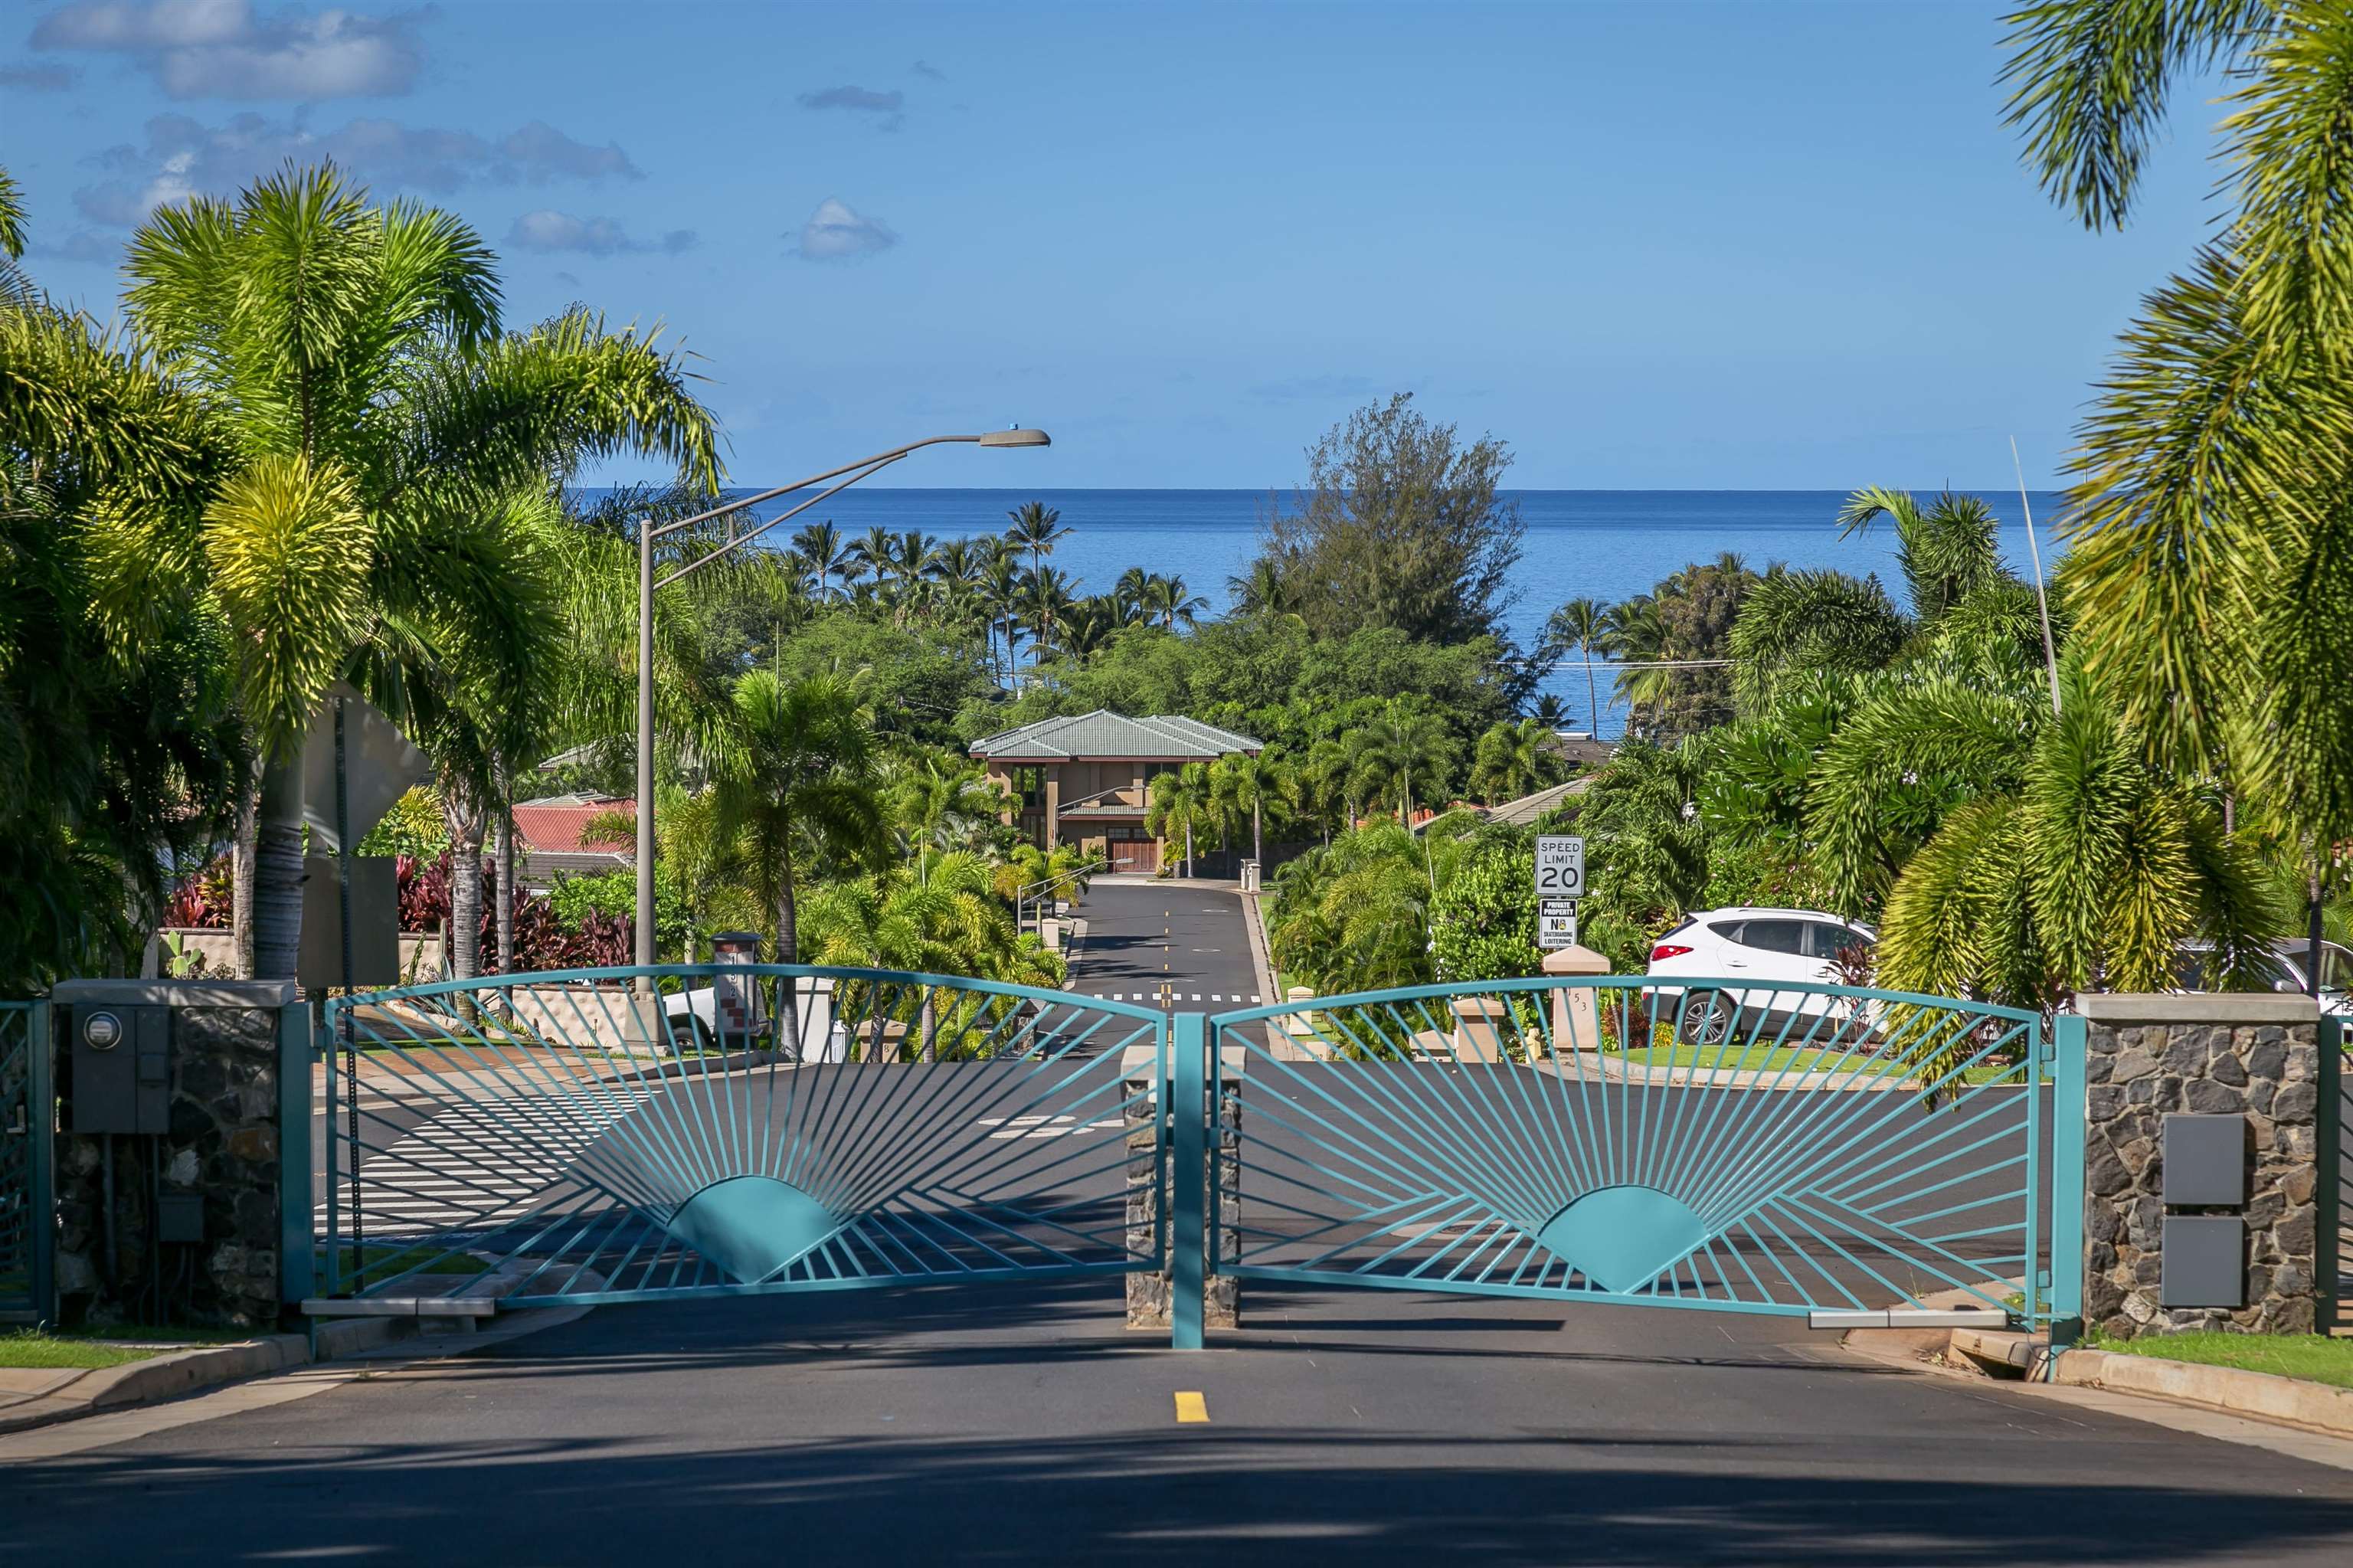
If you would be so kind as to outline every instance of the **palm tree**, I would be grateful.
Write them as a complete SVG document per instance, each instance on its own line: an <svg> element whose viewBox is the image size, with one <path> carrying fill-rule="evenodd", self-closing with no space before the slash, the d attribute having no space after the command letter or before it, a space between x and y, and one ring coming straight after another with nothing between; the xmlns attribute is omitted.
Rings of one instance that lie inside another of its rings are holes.
<svg viewBox="0 0 2353 1568"><path fill-rule="evenodd" d="M1117 581L1113 595L1123 625L1134 623L1148 618L1146 604L1154 577L1143 567L1132 566L1124 570Z"/></svg>
<svg viewBox="0 0 2353 1568"><path fill-rule="evenodd" d="M1571 716L1561 698L1551 693L1538 694L1534 705L1532 715L1548 730L1556 732L1566 727Z"/></svg>
<svg viewBox="0 0 2353 1568"><path fill-rule="evenodd" d="M819 597L829 597L837 591L846 598L848 578L854 559L851 547L830 520L806 524L793 537L791 549L816 577ZM837 590L834 579L839 577L844 579Z"/></svg>
<svg viewBox="0 0 2353 1568"><path fill-rule="evenodd" d="M1009 525L1004 536L1018 551L1027 552L1033 574L1041 567L1044 557L1051 554L1056 543L1071 531L1069 526L1060 524L1059 511L1035 500L1025 503L1008 513Z"/></svg>
<svg viewBox="0 0 2353 1568"><path fill-rule="evenodd" d="M1191 876L1196 829L1214 826L1219 814L1208 764L1196 761L1152 777L1145 828L1166 843L1182 835L1184 875Z"/></svg>
<svg viewBox="0 0 2353 1568"><path fill-rule="evenodd" d="M585 457L629 450L672 460L708 488L717 481L716 431L676 361L634 333L607 334L599 319L576 312L525 334L501 337L491 252L453 216L402 203L375 208L329 164L262 179L230 204L202 197L156 211L133 237L126 264L129 319L166 375L201 401L235 453L200 520L153 513L124 520L150 558L206 561L208 596L238 652L239 697L263 756L254 873L254 969L267 978L292 976L299 942L302 880L300 746L326 685L347 672L399 718L424 675L461 680L486 712L532 700L536 638L511 634L532 621L543 588L515 524L532 495Z"/></svg>
<svg viewBox="0 0 2353 1568"><path fill-rule="evenodd" d="M886 525L875 524L848 544L845 554L850 568L845 575L845 587L858 577L878 588L891 579L892 560L898 548L898 538Z"/></svg>
<svg viewBox="0 0 2353 1568"><path fill-rule="evenodd" d="M1082 664L1109 642L1119 628L1118 609L1113 600L1103 596L1090 596L1072 602L1061 610L1051 639L1057 653Z"/></svg>
<svg viewBox="0 0 2353 1568"><path fill-rule="evenodd" d="M1399 823L1410 827L1417 784L1426 803L1435 803L1448 777L1452 743L1438 716L1402 698L1392 698L1369 720L1343 736L1356 789L1366 797L1393 800Z"/></svg>
<svg viewBox="0 0 2353 1568"><path fill-rule="evenodd" d="M2180 79L2219 69L2232 84L2217 155L2227 166L2217 229L2186 269L2148 295L2083 428L2068 501L2070 594L2088 665L2162 765L2221 780L2294 849L2305 870L2312 941L2329 885L2348 863L2336 848L2353 837L2353 647L2342 631L2353 557L2353 162L2344 157L2345 82L2353 67L2353 10L2334 0L2243 0L2232 4L2120 6L2097 0L2046 0L2018 14L2007 78L2016 88L2009 108L2047 191L2094 230L2123 225Z"/></svg>
<svg viewBox="0 0 2353 1568"><path fill-rule="evenodd" d="M1598 688L1592 664L1595 653L1600 650L1609 621L1607 609L1599 599L1581 596L1563 603L1548 616L1544 636L1545 647L1561 652L1575 650L1586 664L1585 672L1588 686L1588 708L1596 735L1599 731Z"/></svg>
<svg viewBox="0 0 2353 1568"><path fill-rule="evenodd" d="M1042 969L1059 982L1059 966L1041 966L1036 938L1018 933L1008 914L993 895L990 868L976 855L960 853L942 854L926 850L913 869L902 865L878 875L843 879L826 885L811 900L807 921L813 961L830 966L899 969L1035 984ZM882 984L873 983L864 998L870 1032L866 1059L879 1061L890 1016L913 1005L920 1060L936 1061L944 1034L954 1050L965 1031L998 1002L980 992L946 991L947 1020L939 1018L944 988L918 986L913 996L890 995Z"/></svg>
<svg viewBox="0 0 2353 1568"><path fill-rule="evenodd" d="M2000 561L1997 520L1982 500L1944 492L1924 509L1910 493L1868 486L1851 494L1841 507L1838 519L1841 538L1861 535L1882 515L1891 520L1897 533L1899 564L1912 592L1914 617L1924 625L1932 625L1970 594L2000 582L2008 576Z"/></svg>
<svg viewBox="0 0 2353 1568"><path fill-rule="evenodd" d="M1147 579L1143 603L1147 613L1159 618L1164 628L1172 631L1179 620L1188 626L1194 625L1200 611L1208 608L1208 599L1191 592L1182 577L1155 575Z"/></svg>
<svg viewBox="0 0 2353 1568"><path fill-rule="evenodd" d="M1301 764L1290 773L1287 799L1295 812L1319 824L1326 846L1332 842L1335 820L1345 821L1354 819L1351 774L1346 749L1339 741L1327 738L1314 742Z"/></svg>
<svg viewBox="0 0 2353 1568"><path fill-rule="evenodd" d="M1657 667L1665 658L1669 637L1656 598L1641 593L1607 609L1596 646L1611 660L1643 667L1621 669L1613 680L1614 694L1630 705L1629 729L1641 728L1632 711L1638 705L1647 707L1662 701L1672 686L1672 671Z"/></svg>
<svg viewBox="0 0 2353 1568"><path fill-rule="evenodd" d="M2267 903L2261 867L2245 835L2229 835L2211 795L2184 787L2146 763L2143 744L2073 660L2063 673L2063 714L2055 719L2030 685L2010 703L1971 706L1918 689L1895 688L1833 741L1815 822L1868 820L1875 776L1935 769L1975 774L1988 783L1946 815L1925 844L1905 861L1889 894L1877 952L1879 982L1896 990L1970 996L2042 1009L2079 990L2162 991L2175 986L2180 945L2194 937L2214 944L2216 980L2226 988L2258 982ZM1841 893L1852 907L1861 888L1851 880ZM1850 843L1841 858L1870 866Z"/></svg>
<svg viewBox="0 0 2353 1568"><path fill-rule="evenodd" d="M787 964L797 961L797 858L811 853L822 863L868 869L878 867L888 853L889 835L875 788L879 741L869 715L847 683L828 673L788 683L769 671L756 671L743 677L735 688L733 746L714 784L722 832L742 842L756 895L775 919L776 960ZM799 1038L794 987L786 987L791 1026L786 1039Z"/></svg>
<svg viewBox="0 0 2353 1568"><path fill-rule="evenodd" d="M1018 603L1022 615L1040 649L1055 645L1057 620L1069 611L1073 603L1071 581L1061 572L1050 567L1041 567L1024 575L1018 593Z"/></svg>
<svg viewBox="0 0 2353 1568"><path fill-rule="evenodd" d="M1478 798L1492 805L1521 798L1558 781L1567 771L1553 731L1540 720L1533 717L1496 725L1482 735L1475 748L1470 786Z"/></svg>
<svg viewBox="0 0 2353 1568"><path fill-rule="evenodd" d="M1263 555L1253 560L1246 574L1229 577L1226 584L1236 613L1245 615L1261 613L1289 613L1296 608L1288 580L1276 561Z"/></svg>
<svg viewBox="0 0 2353 1568"><path fill-rule="evenodd" d="M1788 675L1805 671L1860 673L1883 667L1896 657L1913 629L1874 577L1861 579L1830 569L1793 571L1777 568L1767 574L1745 599L1730 637L1736 694L1745 711L1760 709Z"/></svg>
<svg viewBox="0 0 2353 1568"><path fill-rule="evenodd" d="M982 568L977 586L981 606L991 620L1000 629L1005 652L1005 682L1011 683L1017 664L1018 618L1020 611L1024 572L1010 549L999 548L990 555ZM993 542L1002 547L1002 540Z"/></svg>
<svg viewBox="0 0 2353 1568"><path fill-rule="evenodd" d="M211 485L234 463L234 450L201 403L79 314L53 306L14 267L26 238L12 184L0 177L0 994L26 995L70 974L126 972L153 927L178 868L202 863L235 828L250 750L234 701L232 646L202 588L200 555L159 557L137 548L138 527L162 536L195 535Z"/></svg>
<svg viewBox="0 0 2353 1568"><path fill-rule="evenodd" d="M1257 753L1229 753L1211 766L1213 789L1231 811L1248 810L1250 819L1252 860L1263 863L1262 832L1263 807L1270 801L1281 802L1286 799L1292 784L1291 771L1278 747L1271 746Z"/></svg>

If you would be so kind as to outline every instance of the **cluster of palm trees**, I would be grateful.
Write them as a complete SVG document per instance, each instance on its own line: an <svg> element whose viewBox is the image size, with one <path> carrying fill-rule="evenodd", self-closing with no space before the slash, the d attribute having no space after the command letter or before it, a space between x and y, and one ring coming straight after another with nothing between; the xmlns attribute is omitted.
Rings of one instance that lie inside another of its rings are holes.
<svg viewBox="0 0 2353 1568"><path fill-rule="evenodd" d="M1461 743L1435 712L1402 696L1381 704L1357 723L1294 754L1279 746L1183 766L1153 778L1145 827L1169 847L1171 859L1187 867L1214 840L1222 852L1246 823L1253 858L1262 859L1269 819L1281 832L1317 833L1327 845L1370 812L1409 826L1427 812L1444 809L1451 787L1465 777L1456 763ZM1495 725L1478 739L1466 779L1472 795L1489 805L1518 798L1567 778L1570 768L1546 721L1529 717Z"/></svg>
<svg viewBox="0 0 2353 1568"><path fill-rule="evenodd" d="M969 630L985 640L1000 680L1012 684L1020 677L1025 641L1032 666L1047 656L1084 662L1128 626L1153 625L1170 630L1193 624L1209 604L1181 577L1129 567L1108 594L1082 594L1077 578L1048 563L1057 543L1072 531L1055 509L1032 501L1008 513L1008 527L996 537L941 539L920 530L895 531L878 525L852 537L828 521L807 524L793 538L788 554L810 599L848 605L902 627L917 620Z"/></svg>
<svg viewBox="0 0 2353 1568"><path fill-rule="evenodd" d="M0 295L0 447L11 561L0 631L0 723L26 742L0 750L26 762L59 742L58 767L26 768L0 810L7 897L0 980L19 985L112 961L150 920L174 861L225 839L236 844L238 920L251 973L294 975L304 882L303 747L339 682L383 707L429 756L465 878L455 891L458 959L473 961L483 837L513 778L567 738L563 669L586 606L605 587L569 568L561 483L584 462L623 452L662 460L707 490L720 479L716 424L656 334L618 329L579 309L518 333L504 326L491 250L454 216L406 203L375 206L330 165L284 170L227 201L202 197L158 209L131 238L120 332L51 303L17 273ZM0 249L15 255L25 229L12 185L0 185Z"/></svg>

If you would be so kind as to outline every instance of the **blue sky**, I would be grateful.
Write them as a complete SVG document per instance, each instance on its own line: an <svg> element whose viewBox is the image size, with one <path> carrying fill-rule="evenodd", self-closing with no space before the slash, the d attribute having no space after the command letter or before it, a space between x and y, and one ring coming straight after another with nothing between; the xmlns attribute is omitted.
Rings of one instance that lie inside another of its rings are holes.
<svg viewBox="0 0 2353 1568"><path fill-rule="evenodd" d="M2192 91L2131 230L2091 237L2036 190L2000 121L2000 5L1905 0L1401 5L617 5L488 0L421 7L261 5L234 0L88 0L0 12L0 130L33 212L36 277L103 317L112 313L120 242L147 206L192 189L227 190L289 156L334 153L380 194L412 194L463 214L502 255L512 325L582 300L620 321L660 322L700 355L739 482L776 482L922 434L1029 422L1054 433L1049 453L936 450L893 470L892 485L1261 487L1293 480L1303 444L1366 397L1409 388L1428 413L1511 441L1526 488L2006 485L2012 430L2037 488L2052 480L2111 339L2142 292L2183 261L2212 217L2205 94Z"/></svg>

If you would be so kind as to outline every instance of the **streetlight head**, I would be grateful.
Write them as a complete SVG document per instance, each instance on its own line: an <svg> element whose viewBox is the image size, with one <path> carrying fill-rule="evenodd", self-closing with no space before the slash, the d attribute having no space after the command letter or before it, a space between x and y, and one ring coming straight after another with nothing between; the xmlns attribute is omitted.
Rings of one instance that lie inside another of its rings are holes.
<svg viewBox="0 0 2353 1568"><path fill-rule="evenodd" d="M987 432L979 436L978 444L985 447L1045 447L1052 444L1046 431L1035 429L1015 428L1004 430Z"/></svg>

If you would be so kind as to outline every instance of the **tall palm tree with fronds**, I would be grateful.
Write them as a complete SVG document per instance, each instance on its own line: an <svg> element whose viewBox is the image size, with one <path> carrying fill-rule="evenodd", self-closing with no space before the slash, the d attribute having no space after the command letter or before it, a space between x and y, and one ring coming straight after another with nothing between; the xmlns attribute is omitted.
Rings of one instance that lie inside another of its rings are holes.
<svg viewBox="0 0 2353 1568"><path fill-rule="evenodd" d="M2001 582L2008 575L2000 560L1997 518L1979 498L1944 492L1925 507L1908 493L1868 486L1851 494L1841 508L1838 520L1841 538L1861 536L1883 515L1892 523L1897 535L1899 566L1912 591L1914 618L1930 626L1970 594Z"/></svg>
<svg viewBox="0 0 2353 1568"><path fill-rule="evenodd" d="M1212 790L1223 800L1229 810L1236 814L1247 811L1250 819L1252 860L1263 863L1263 819L1265 807L1271 803L1280 805L1287 800L1292 784L1291 768L1280 747L1270 746L1256 753L1238 752L1226 755L1211 765Z"/></svg>
<svg viewBox="0 0 2353 1568"><path fill-rule="evenodd" d="M831 598L838 591L846 598L848 578L853 561L850 544L830 520L807 523L794 535L790 548L816 577L819 598ZM843 578L837 591L836 577Z"/></svg>
<svg viewBox="0 0 2353 1568"><path fill-rule="evenodd" d="M1404 698L1392 698L1362 725L1343 736L1356 791L1363 797L1392 802L1399 824L1410 826L1416 799L1433 805L1440 799L1451 773L1453 743L1437 715Z"/></svg>
<svg viewBox="0 0 2353 1568"><path fill-rule="evenodd" d="M2025 130L2027 160L2052 196L2094 231L2124 225L2180 83L2215 69L2227 73L2217 157L2223 166L2216 228L2182 270L2147 296L2081 430L2065 524L2073 539L2065 572L2085 658L2160 764L2221 779L2302 863L2314 932L2330 885L2346 874L2338 847L2353 837L2353 641L2342 634L2353 582L2353 164L2347 156L2348 79L2353 79L2353 11L2338 0L2044 1L2012 15L2010 120Z"/></svg>
<svg viewBox="0 0 2353 1568"><path fill-rule="evenodd" d="M1181 576L1155 576L1147 580L1143 604L1147 613L1158 619L1165 629L1172 631L1180 620L1189 627L1196 623L1199 613L1208 608L1208 600L1192 592Z"/></svg>
<svg viewBox="0 0 2353 1568"><path fill-rule="evenodd" d="M885 525L874 524L850 541L845 548L849 569L845 575L845 587L858 578L878 588L886 583L892 576L892 564L898 547L897 535Z"/></svg>
<svg viewBox="0 0 2353 1568"><path fill-rule="evenodd" d="M743 676L733 694L731 747L714 784L723 832L741 842L757 898L775 918L775 951L778 963L797 962L797 880L818 864L859 871L879 869L889 852L890 837L876 789L880 743L871 716L848 683L828 673L789 682L766 670ZM798 1038L797 1012L786 1038Z"/></svg>
<svg viewBox="0 0 2353 1568"><path fill-rule="evenodd" d="M1745 710L1761 709L1788 677L1807 670L1861 674L1885 666L1902 651L1914 627L1894 607L1875 577L1862 579L1831 569L1792 571L1778 567L1767 573L1744 601L1730 639L1736 696Z"/></svg>
<svg viewBox="0 0 2353 1568"><path fill-rule="evenodd" d="M1148 619L1149 613L1145 603L1155 577L1143 567L1132 566L1124 570L1117 581L1112 596L1118 609L1122 625L1132 624Z"/></svg>
<svg viewBox="0 0 2353 1568"><path fill-rule="evenodd" d="M2160 991L2175 986L2182 943L2196 938L2213 943L2216 983L2226 988L2256 982L2268 914L2261 866L2247 838L2225 833L2217 799L2149 767L2143 747L2107 698L2070 660L2061 715L2054 718L2031 685L2006 701L1926 686L1898 687L1867 708L1832 743L1813 813L1814 829L1837 834L1829 863L1841 875L1841 900L1856 908L1875 871L1872 802L1891 778L1939 770L1975 785L1901 867L1887 895L1877 955L1879 982L1896 990L1980 997L2011 1005L2047 1008L2076 990Z"/></svg>
<svg viewBox="0 0 2353 1568"><path fill-rule="evenodd" d="M1018 603L1022 618L1040 650L1056 645L1058 621L1068 613L1074 602L1071 580L1055 567L1042 567L1025 574L1018 593Z"/></svg>
<svg viewBox="0 0 2353 1568"><path fill-rule="evenodd" d="M1611 660L1639 667L1621 669L1613 679L1613 693L1632 708L1650 706L1662 701L1672 686L1673 671L1658 667L1668 652L1668 632L1655 596L1640 593L1607 609L1596 646Z"/></svg>
<svg viewBox="0 0 2353 1568"><path fill-rule="evenodd" d="M615 333L578 312L527 334L501 336L491 252L453 216L402 203L374 207L329 164L265 178L228 203L200 197L156 211L133 237L126 264L128 317L169 378L201 401L236 455L195 527L165 513L135 509L116 520L110 548L155 563L149 584L96 610L127 639L174 588L159 578L167 563L203 560L202 590L237 647L240 703L264 758L254 877L254 966L265 977L291 976L299 942L302 876L300 745L327 683L348 673L398 716L436 677L462 680L486 711L531 701L540 641L528 632L544 591L517 520L582 458L627 450L668 458L709 487L717 480L716 429L676 360L634 332Z"/></svg>
<svg viewBox="0 0 2353 1568"><path fill-rule="evenodd" d="M1145 830L1172 847L1181 838L1183 848L1183 875L1191 876L1197 830L1205 833L1220 823L1219 803L1208 763L1195 761L1154 776L1149 784Z"/></svg>
<svg viewBox="0 0 2353 1568"><path fill-rule="evenodd" d="M1567 775L1564 759L1552 730L1540 720L1533 717L1496 725L1482 734L1475 747L1470 784L1475 797L1492 805L1518 799L1558 781Z"/></svg>
<svg viewBox="0 0 2353 1568"><path fill-rule="evenodd" d="M1027 554L1031 572L1040 570L1045 557L1052 553L1057 542L1072 532L1070 526L1060 524L1059 510L1032 500L1009 512L1005 538L1016 550Z"/></svg>
<svg viewBox="0 0 2353 1568"><path fill-rule="evenodd" d="M1083 663L1108 644L1119 629L1118 611L1113 600L1103 596L1090 596L1074 600L1059 611L1050 640L1056 652L1074 663Z"/></svg>
<svg viewBox="0 0 2353 1568"><path fill-rule="evenodd" d="M1608 626L1608 610L1601 601L1590 597L1578 597L1564 602L1548 616L1544 635L1544 645L1556 653L1575 651L1584 662L1588 690L1588 711L1595 734L1599 733L1598 687L1592 663Z"/></svg>
<svg viewBox="0 0 2353 1568"><path fill-rule="evenodd" d="M1017 556L1000 542L983 565L977 584L980 605L997 630L1004 650L1004 680L1010 684L1017 670L1018 625L1022 608L1023 572Z"/></svg>

